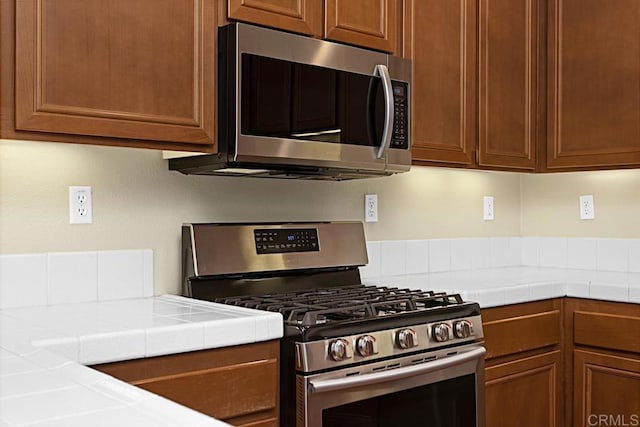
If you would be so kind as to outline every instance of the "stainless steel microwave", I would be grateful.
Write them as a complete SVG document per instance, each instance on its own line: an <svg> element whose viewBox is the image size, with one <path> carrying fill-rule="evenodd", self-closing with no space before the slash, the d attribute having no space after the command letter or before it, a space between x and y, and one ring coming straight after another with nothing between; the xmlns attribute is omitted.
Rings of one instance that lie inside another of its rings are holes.
<svg viewBox="0 0 640 427"><path fill-rule="evenodd" d="M410 106L411 88L411 61L383 53L244 24L235 23L221 28L219 33L218 132L219 153L170 159L169 168L189 174L238 175L269 177L341 180L388 175L409 170L411 162Z"/></svg>

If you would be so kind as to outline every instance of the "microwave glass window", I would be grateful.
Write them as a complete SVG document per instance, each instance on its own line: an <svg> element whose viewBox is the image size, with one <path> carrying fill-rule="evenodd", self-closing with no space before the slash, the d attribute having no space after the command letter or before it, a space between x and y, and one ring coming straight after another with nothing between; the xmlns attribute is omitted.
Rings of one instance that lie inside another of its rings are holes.
<svg viewBox="0 0 640 427"><path fill-rule="evenodd" d="M242 57L242 85L241 96L242 134L248 135L374 146L380 145L384 124L384 99L381 80L376 77L253 55L244 53Z"/></svg>
<svg viewBox="0 0 640 427"><path fill-rule="evenodd" d="M423 427L427 426L450 427L476 427L476 393L475 375L472 374L420 387L327 409L323 411L323 427Z"/></svg>

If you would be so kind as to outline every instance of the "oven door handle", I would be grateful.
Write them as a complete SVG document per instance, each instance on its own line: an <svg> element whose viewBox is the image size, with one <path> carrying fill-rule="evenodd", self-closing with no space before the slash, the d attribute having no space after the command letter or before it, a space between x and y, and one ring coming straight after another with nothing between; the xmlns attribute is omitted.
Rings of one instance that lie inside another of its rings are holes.
<svg viewBox="0 0 640 427"><path fill-rule="evenodd" d="M380 77L382 82L385 106L385 118L381 143L377 152L377 159L380 159L386 155L391 143L394 118L395 114L394 105L394 99L392 83L388 69L384 64L379 64L375 66L374 76Z"/></svg>
<svg viewBox="0 0 640 427"><path fill-rule="evenodd" d="M446 369L469 362L470 361L484 357L486 351L484 347L479 347L472 350L454 356L448 357L417 365L385 371L337 379L311 381L309 385L309 391L313 393L323 393L392 381L425 374L440 370Z"/></svg>

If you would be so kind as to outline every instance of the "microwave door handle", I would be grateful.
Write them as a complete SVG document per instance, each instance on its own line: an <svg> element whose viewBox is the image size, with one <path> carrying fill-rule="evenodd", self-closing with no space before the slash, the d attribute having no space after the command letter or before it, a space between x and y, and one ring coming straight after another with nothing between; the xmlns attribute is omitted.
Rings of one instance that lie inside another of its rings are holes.
<svg viewBox="0 0 640 427"><path fill-rule="evenodd" d="M309 387L310 392L317 393L330 392L392 381L422 375L436 371L443 370L475 360L480 360L485 356L486 352L484 347L480 346L467 352L421 364L368 374L343 378L313 381L310 382Z"/></svg>
<svg viewBox="0 0 640 427"><path fill-rule="evenodd" d="M393 123L395 113L394 108L394 101L392 84L387 66L382 64L375 65L374 76L381 78L383 88L385 105L385 118L382 139L377 154L377 159L383 158L386 154L389 148L391 143Z"/></svg>

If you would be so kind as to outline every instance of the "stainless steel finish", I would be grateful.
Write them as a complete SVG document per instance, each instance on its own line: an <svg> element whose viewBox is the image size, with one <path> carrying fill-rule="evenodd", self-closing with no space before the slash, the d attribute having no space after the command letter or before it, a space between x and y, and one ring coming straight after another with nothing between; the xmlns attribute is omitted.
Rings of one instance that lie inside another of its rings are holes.
<svg viewBox="0 0 640 427"><path fill-rule="evenodd" d="M402 329L397 332L396 337L396 344L402 349L407 349L418 346L419 341L416 332L410 328L405 328L407 329Z"/></svg>
<svg viewBox="0 0 640 427"><path fill-rule="evenodd" d="M385 119L382 138L376 157L378 159L385 157L391 143L393 123L395 114L393 90L392 85L387 66L382 64L379 64L375 66L374 75L380 77L382 82L385 101Z"/></svg>
<svg viewBox="0 0 640 427"><path fill-rule="evenodd" d="M353 351L353 358L340 361L336 361L329 357L329 349L332 339L296 343L296 370L303 372L314 372L332 368L341 367L388 358L394 356L402 356L408 352L433 351L445 346L462 345L482 341L483 333L481 316L465 317L473 326L476 335L465 339L453 337L447 342L436 342L432 335L433 327L438 324L444 324L450 327L455 320L443 322L427 323L407 326L402 328L389 329L378 331L372 331L366 334L376 339L377 353L369 356L363 356L357 351ZM399 347L396 337L400 331L408 329L415 331L416 337L415 346L407 350ZM351 348L357 348L357 341L363 334L340 337L351 343Z"/></svg>
<svg viewBox="0 0 640 427"><path fill-rule="evenodd" d="M465 320L454 322L454 335L458 338L466 338L471 336L474 334L473 325L469 322Z"/></svg>
<svg viewBox="0 0 640 427"><path fill-rule="evenodd" d="M356 340L357 350L361 356L366 357L374 355L378 353L378 348L376 338L370 335L365 335L360 337Z"/></svg>
<svg viewBox="0 0 640 427"><path fill-rule="evenodd" d="M261 162L274 164L312 166L373 171L402 172L409 170L411 162L411 149L390 149L386 157L378 158L378 147L370 147L312 141L304 141L282 138L242 135L240 127L241 120L240 97L242 80L241 57L242 53L248 53L306 64L314 65L368 75L380 64L387 66L390 79L411 82L411 70L410 61L397 58L381 53L244 24L237 24L236 62L237 82L235 95L236 99L236 142L235 153L230 160L241 162Z"/></svg>
<svg viewBox="0 0 640 427"><path fill-rule="evenodd" d="M433 326L433 337L437 342L442 343L448 341L450 338L450 334L451 328L448 324L444 323L439 323Z"/></svg>
<svg viewBox="0 0 640 427"><path fill-rule="evenodd" d="M349 359L353 356L353 352L349 341L342 339L336 339L332 340L329 346L329 351L328 353L330 358L335 361L341 361Z"/></svg>
<svg viewBox="0 0 640 427"><path fill-rule="evenodd" d="M196 276L201 276L301 269L364 265L368 263L363 226L361 222L333 222L331 223L304 223L239 225L219 224L184 224L191 239L192 258L184 261L193 263L193 270ZM281 254L257 254L253 231L257 229L298 229L301 228L316 228L320 248L319 252L293 252Z"/></svg>
<svg viewBox="0 0 640 427"><path fill-rule="evenodd" d="M484 361L485 349L479 343L452 349L429 353L425 361L425 354L408 356L396 359L307 376L297 375L298 400L303 403L297 406L299 426L312 427L322 427L322 411L325 409L417 387L428 385L471 374L476 375L476 427L484 427Z"/></svg>

